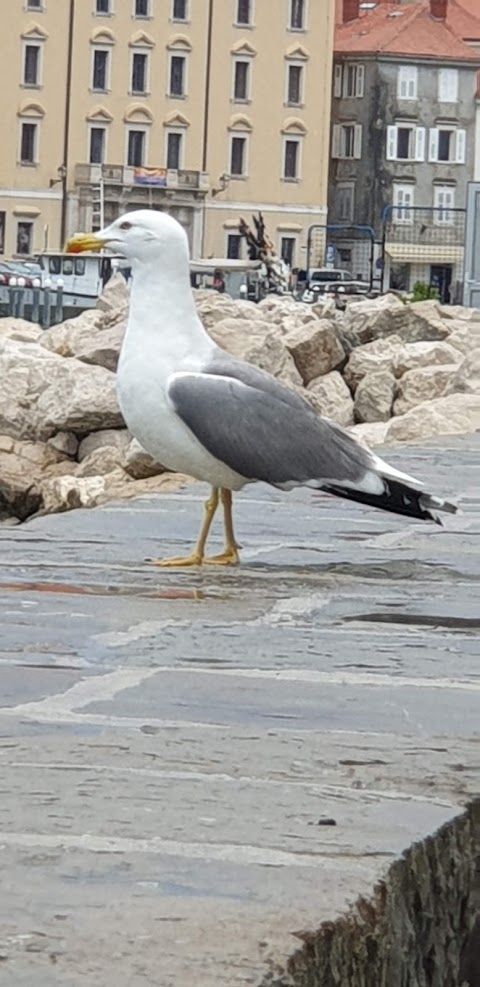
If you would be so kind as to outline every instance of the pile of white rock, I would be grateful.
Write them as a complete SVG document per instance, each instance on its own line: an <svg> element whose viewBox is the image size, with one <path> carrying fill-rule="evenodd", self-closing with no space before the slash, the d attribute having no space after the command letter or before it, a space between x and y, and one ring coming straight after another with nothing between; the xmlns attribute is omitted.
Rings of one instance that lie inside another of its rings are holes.
<svg viewBox="0 0 480 987"><path fill-rule="evenodd" d="M370 446L401 441L420 441L432 436L473 431L480 429L480 310L443 306L433 300L407 306L393 295L350 303L344 313L337 312L330 298L311 306L287 298L269 297L257 305L206 290L195 293L199 314L214 340L229 352L263 368L302 393L320 413L349 428ZM187 479L168 473L145 452L126 430L115 394L115 372L127 317L128 295L123 277L115 276L94 308L46 331L20 319L0 318L0 520L21 521L34 514L97 505L111 498L130 497L176 486Z"/></svg>

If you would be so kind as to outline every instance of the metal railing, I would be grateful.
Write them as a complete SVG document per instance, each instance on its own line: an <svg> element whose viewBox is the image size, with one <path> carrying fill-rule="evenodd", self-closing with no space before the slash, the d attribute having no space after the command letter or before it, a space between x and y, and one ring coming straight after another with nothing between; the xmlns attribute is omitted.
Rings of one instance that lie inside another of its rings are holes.
<svg viewBox="0 0 480 987"><path fill-rule="evenodd" d="M14 318L24 318L45 328L61 322L63 318L64 304L63 300L64 290L63 278L58 278L55 283L46 277L42 285L40 279L33 279L31 287L27 285L25 278L20 276L10 278L9 284L2 290L4 304L2 308L6 309L7 316Z"/></svg>
<svg viewBox="0 0 480 987"><path fill-rule="evenodd" d="M362 280L366 280L371 286L374 279L375 245L375 233L372 227L364 225L326 224L315 224L309 227L307 237L307 250L306 263L307 271L316 266L320 267L327 266L350 270L353 279L357 279L360 272ZM342 259L346 251L349 255L349 260Z"/></svg>

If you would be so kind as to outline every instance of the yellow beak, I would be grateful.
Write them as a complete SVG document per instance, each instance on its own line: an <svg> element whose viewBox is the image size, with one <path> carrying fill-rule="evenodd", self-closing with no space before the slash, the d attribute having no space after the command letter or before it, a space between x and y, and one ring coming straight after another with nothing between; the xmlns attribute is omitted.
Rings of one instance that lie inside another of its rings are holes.
<svg viewBox="0 0 480 987"><path fill-rule="evenodd" d="M100 238L94 234L79 234L69 239L65 248L65 253L80 253L88 251L97 251L106 245L107 241Z"/></svg>

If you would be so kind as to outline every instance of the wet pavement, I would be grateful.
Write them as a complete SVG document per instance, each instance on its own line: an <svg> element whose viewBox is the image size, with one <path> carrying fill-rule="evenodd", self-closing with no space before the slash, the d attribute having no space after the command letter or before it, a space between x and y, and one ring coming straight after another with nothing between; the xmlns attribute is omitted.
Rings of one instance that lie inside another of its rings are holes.
<svg viewBox="0 0 480 987"><path fill-rule="evenodd" d="M425 479L434 491L459 500L462 510L443 529L376 512L302 490L286 496L258 486L236 497L236 534L244 547L239 569L159 570L144 564L144 558L185 553L197 534L204 489L195 485L175 494L38 519L21 527L0 529L0 855L3 891L0 906L0 981L11 987L136 987L142 985L214 987L257 983L281 970L287 956L302 945L296 933L333 919L361 894L367 894L401 851L457 814L480 788L480 435L390 451L389 462Z"/></svg>

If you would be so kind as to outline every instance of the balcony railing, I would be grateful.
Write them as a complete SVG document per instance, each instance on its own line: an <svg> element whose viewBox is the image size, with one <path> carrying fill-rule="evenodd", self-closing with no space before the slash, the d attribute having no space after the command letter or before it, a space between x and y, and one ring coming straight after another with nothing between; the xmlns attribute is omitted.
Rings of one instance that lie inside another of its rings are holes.
<svg viewBox="0 0 480 987"><path fill-rule="evenodd" d="M167 169L152 167L135 168L121 165L77 163L75 167L74 179L76 185L97 185L102 182L106 185L119 185L123 187L141 186L158 187L174 190L208 191L209 186L209 177L207 173L198 170L180 169Z"/></svg>

